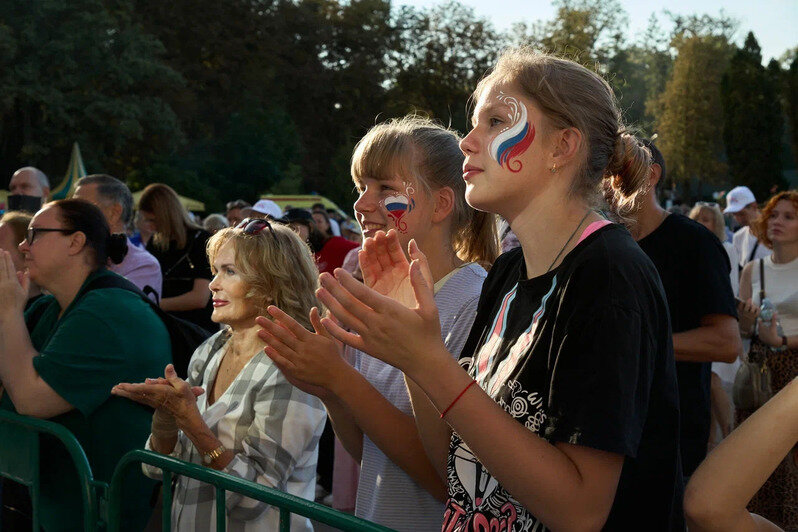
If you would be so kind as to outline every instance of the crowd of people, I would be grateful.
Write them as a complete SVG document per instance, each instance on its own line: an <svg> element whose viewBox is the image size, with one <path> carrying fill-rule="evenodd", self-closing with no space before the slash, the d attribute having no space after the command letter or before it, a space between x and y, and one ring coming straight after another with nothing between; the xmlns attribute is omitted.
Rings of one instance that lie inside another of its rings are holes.
<svg viewBox="0 0 798 532"><path fill-rule="evenodd" d="M99 481L108 481L121 455L137 447L202 465L310 500L321 499L397 531L547 530L798 530L798 191L779 192L761 205L746 186L734 187L719 204L697 202L687 216L664 209L659 201L668 166L654 142L628 133L611 89L599 75L571 61L523 49L508 50L475 89L472 129L464 138L431 120L411 115L375 125L358 143L351 158L355 223L320 203L308 210L267 201L230 200L224 212L196 219L165 184L150 184L136 205L125 183L104 173L81 178L72 199L44 202L50 187L43 172L26 166L11 177L9 210L0 220L0 408L61 423L76 435ZM172 485L160 485L161 470L146 465L126 478L123 524L134 531L160 523L158 494L172 489L171 522L176 530L206 530L217 521L213 487L180 475ZM41 524L46 530L81 529L77 479L63 448L46 439L41 450ZM280 512L266 504L229 491L224 502L228 527L235 530L276 530ZM2 529L31 530L31 502L26 488L4 480ZM183 358L174 330L187 326L199 336ZM291 530L313 530L310 520L293 515Z"/></svg>

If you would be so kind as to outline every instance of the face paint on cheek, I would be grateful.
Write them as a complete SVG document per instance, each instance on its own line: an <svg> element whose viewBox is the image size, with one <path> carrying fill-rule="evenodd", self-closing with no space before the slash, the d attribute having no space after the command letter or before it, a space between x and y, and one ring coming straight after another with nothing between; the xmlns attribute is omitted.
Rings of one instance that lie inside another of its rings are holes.
<svg viewBox="0 0 798 532"><path fill-rule="evenodd" d="M535 127L527 121L528 114L526 106L515 98L500 92L497 99L511 108L508 116L511 125L503 129L493 140L489 146L489 152L499 165L505 167L515 173L519 172L523 166L521 162L515 159L521 155L529 148L535 137Z"/></svg>
<svg viewBox="0 0 798 532"><path fill-rule="evenodd" d="M413 210L415 206L414 189L411 184L404 182L405 193L394 193L384 198L381 203L386 210L389 216L393 219L395 227L400 233L406 233L408 228L407 221L402 219L405 215Z"/></svg>

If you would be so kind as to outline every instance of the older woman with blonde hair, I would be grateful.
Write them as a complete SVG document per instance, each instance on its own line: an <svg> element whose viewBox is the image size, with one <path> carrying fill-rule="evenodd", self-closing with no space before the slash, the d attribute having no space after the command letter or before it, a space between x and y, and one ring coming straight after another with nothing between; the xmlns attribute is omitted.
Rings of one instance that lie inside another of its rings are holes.
<svg viewBox="0 0 798 532"><path fill-rule="evenodd" d="M224 324L224 328L197 348L190 363L187 382L178 378L171 365L167 366L164 378L151 379L139 384L119 384L112 392L155 408L147 449L197 463L310 500L314 498L318 441L324 425L325 415L321 401L293 386L263 352L264 342L258 338L255 317L264 314L268 305L277 305L305 327L311 327L307 316L316 304L317 272L309 249L290 228L259 219L246 219L236 228L222 229L209 239L207 250L214 276L211 284L214 322ZM179 530L194 530L215 521L214 487L189 478L178 477L171 512L172 526ZM277 509L234 493L227 493L227 527L236 530L274 530L278 529L279 513ZM292 530L313 530L308 520L296 515L292 517ZM158 469L144 465L146 475L158 478Z"/></svg>

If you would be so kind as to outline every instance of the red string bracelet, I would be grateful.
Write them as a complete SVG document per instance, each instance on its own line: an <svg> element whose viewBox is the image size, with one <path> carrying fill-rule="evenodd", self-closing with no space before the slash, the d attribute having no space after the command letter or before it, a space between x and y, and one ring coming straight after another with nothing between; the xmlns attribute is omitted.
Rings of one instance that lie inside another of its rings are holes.
<svg viewBox="0 0 798 532"><path fill-rule="evenodd" d="M448 412L460 399L466 392L470 387L476 383L476 380L472 380L462 391L452 402L440 415L441 420Z"/></svg>

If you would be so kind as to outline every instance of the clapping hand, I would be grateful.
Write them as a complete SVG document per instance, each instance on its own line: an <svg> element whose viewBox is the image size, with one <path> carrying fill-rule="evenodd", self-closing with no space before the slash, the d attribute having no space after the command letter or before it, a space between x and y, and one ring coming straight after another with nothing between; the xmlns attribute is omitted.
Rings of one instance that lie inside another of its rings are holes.
<svg viewBox="0 0 798 532"><path fill-rule="evenodd" d="M185 381L177 376L172 364L168 364L165 369L164 378L146 379L144 383L121 383L113 387L111 394L127 398L155 409L174 418L179 428L184 430L201 417L196 404L196 398L203 394L204 390L197 386L192 387Z"/></svg>
<svg viewBox="0 0 798 532"><path fill-rule="evenodd" d="M377 292L401 303L408 308L414 308L417 304L410 277L410 263L401 247L396 231L392 229L387 234L381 231L377 233L375 237L366 239L358 257L365 284ZM411 240L408 247L411 259L418 259L426 266L426 258L419 250L415 240ZM431 287L433 283L429 267L422 267L421 272L427 285Z"/></svg>
<svg viewBox="0 0 798 532"><path fill-rule="evenodd" d="M0 322L17 313L21 316L23 314L28 295L28 289L30 285L29 273L26 271L17 273L9 252L4 250L0 250Z"/></svg>
<svg viewBox="0 0 798 532"><path fill-rule="evenodd" d="M270 306L267 310L273 320L260 316L255 319L261 329L257 334L267 345L264 350L266 354L282 372L290 383L307 393L325 399L338 379L335 377L342 371L350 368L349 364L342 358L339 344L322 325L318 309L315 307L310 310L310 319L315 331L309 331L287 314L275 306Z"/></svg>
<svg viewBox="0 0 798 532"><path fill-rule="evenodd" d="M393 231L386 235L380 232L375 238L366 240L360 258L366 287L342 269L337 269L334 276L325 273L320 276L322 286L316 294L343 326L328 318L323 319L322 323L332 336L345 343L384 361L404 371L424 363L424 357L438 348L443 349L437 310L434 300L432 278L425 256L412 240L407 248L412 262L408 263L398 244L397 234Z"/></svg>

